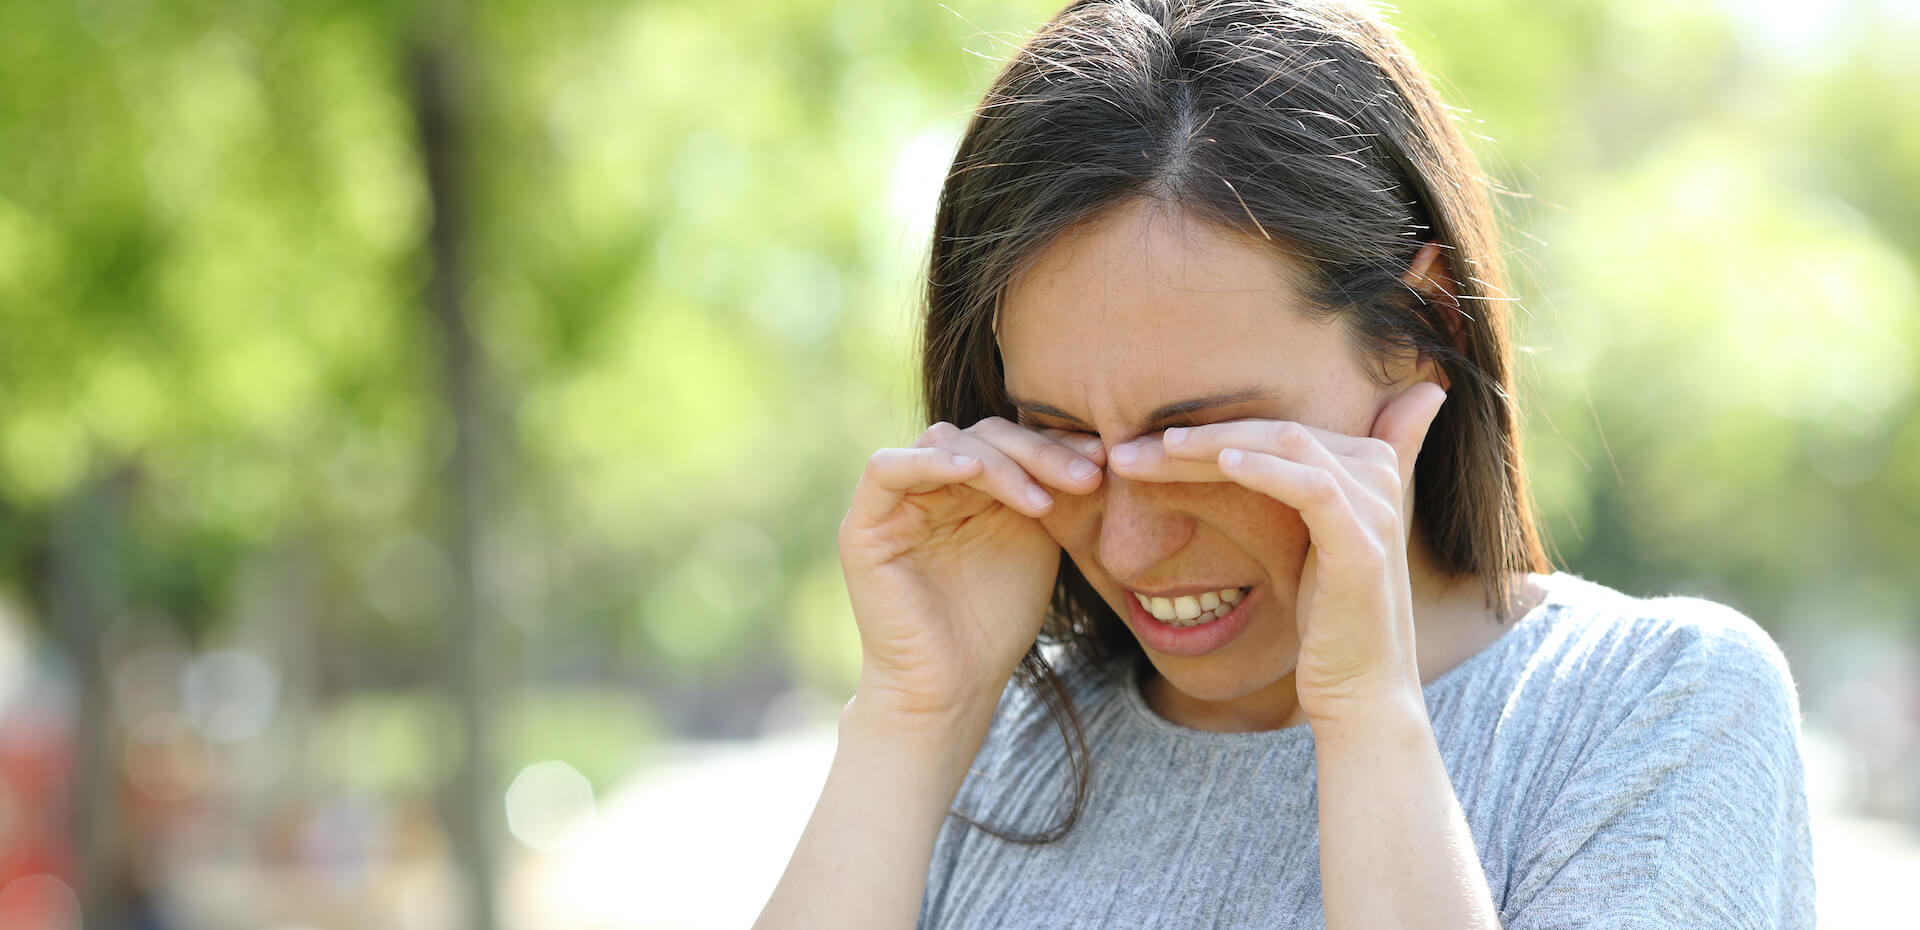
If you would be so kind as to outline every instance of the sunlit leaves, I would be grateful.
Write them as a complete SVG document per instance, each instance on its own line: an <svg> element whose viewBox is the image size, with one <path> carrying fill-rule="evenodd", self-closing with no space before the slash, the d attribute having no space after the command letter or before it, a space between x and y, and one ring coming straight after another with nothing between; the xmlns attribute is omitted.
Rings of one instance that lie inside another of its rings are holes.
<svg viewBox="0 0 1920 930"><path fill-rule="evenodd" d="M459 40L472 120L461 158L472 208L466 281L493 388L488 579L515 628L627 675L680 664L716 667L784 637L796 680L844 688L850 639L833 566L833 529L866 453L915 433L914 309L934 198L968 111L1006 53L1059 4L1037 0L954 3L495 3L474 4ZM405 669L436 606L433 489L449 432L435 396L438 362L420 326L421 240L431 219L419 172L405 56L410 14L388 4L22 4L1 36L0 177L0 499L9 514L43 512L97 473L132 469L143 551L142 587L173 604L218 604L248 555L303 540L331 619L390 647L367 661ZM1756 592L1859 581L1908 587L1920 508L1915 253L1920 246L1920 125L1894 102L1920 97L1912 23L1817 18L1826 44L1790 55L1759 15L1733 3L1441 0L1390 12L1424 64L1436 71L1507 198L1530 453L1540 508L1574 565L1636 590L1707 580Z"/></svg>

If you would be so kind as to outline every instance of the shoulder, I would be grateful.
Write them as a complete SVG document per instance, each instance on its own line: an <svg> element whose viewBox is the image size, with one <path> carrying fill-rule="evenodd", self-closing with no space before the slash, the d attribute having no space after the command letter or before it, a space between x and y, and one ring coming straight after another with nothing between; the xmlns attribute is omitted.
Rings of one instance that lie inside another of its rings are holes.
<svg viewBox="0 0 1920 930"><path fill-rule="evenodd" d="M1732 764L1785 768L1798 758L1802 710L1793 677L1777 642L1753 619L1727 605L1689 596L1635 597L1569 574L1554 575L1547 604L1507 635L1518 638L1496 672L1506 683L1489 682L1462 701L1470 713L1483 715L1511 750L1527 757L1551 756L1553 764L1535 774L1546 787L1614 773L1690 769L1718 758Z"/></svg>
<svg viewBox="0 0 1920 930"><path fill-rule="evenodd" d="M1506 896L1506 927L1527 928L1593 924L1598 891L1624 892L1618 906L1658 926L1724 925L1731 914L1743 925L1810 926L1811 872L1797 695L1784 657L1772 637L1751 618L1726 605L1695 597L1634 597L1578 579L1556 589L1552 613L1540 617L1541 645L1524 686L1533 704L1521 722L1535 760Z"/></svg>
<svg viewBox="0 0 1920 930"><path fill-rule="evenodd" d="M1532 739L1552 742L1561 749L1545 784L1560 784L1574 796L1646 793L1659 785L1694 790L1706 779L1743 792L1765 790L1784 797L1799 783L1801 715L1797 690L1786 660L1774 639L1754 620L1730 606L1690 596L1634 597L1578 579L1555 594L1560 601L1525 684L1525 731Z"/></svg>
<svg viewBox="0 0 1920 930"><path fill-rule="evenodd" d="M1557 576L1552 602L1557 612L1543 641L1543 651L1564 675L1581 673L1603 682L1623 698L1643 697L1656 692L1679 697L1765 699L1797 708L1797 694L1787 660L1772 636L1754 620L1731 606L1692 596L1634 597L1573 575Z"/></svg>

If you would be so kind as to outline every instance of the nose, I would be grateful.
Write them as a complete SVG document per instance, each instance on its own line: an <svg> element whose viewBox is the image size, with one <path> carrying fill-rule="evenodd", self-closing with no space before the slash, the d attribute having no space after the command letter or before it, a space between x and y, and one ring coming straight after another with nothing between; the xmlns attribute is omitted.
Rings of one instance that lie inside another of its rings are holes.
<svg viewBox="0 0 1920 930"><path fill-rule="evenodd" d="M1169 492L1173 485L1138 482L1115 476L1109 468L1099 492L1102 506L1098 556L1108 575L1124 584L1150 577L1152 571L1186 544L1192 535L1194 526L1191 516L1170 505Z"/></svg>

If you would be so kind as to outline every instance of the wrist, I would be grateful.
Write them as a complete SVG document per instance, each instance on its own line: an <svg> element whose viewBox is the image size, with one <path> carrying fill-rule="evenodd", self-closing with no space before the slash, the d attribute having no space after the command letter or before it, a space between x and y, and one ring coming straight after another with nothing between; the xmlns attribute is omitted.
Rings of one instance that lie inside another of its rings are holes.
<svg viewBox="0 0 1920 930"><path fill-rule="evenodd" d="M886 695L859 691L843 709L838 723L841 745L860 747L864 750L931 760L958 760L962 766L970 760L983 739L998 702L975 701L934 709L906 706L887 699Z"/></svg>
<svg viewBox="0 0 1920 930"><path fill-rule="evenodd" d="M1372 743L1424 738L1431 739L1432 727L1423 694L1389 693L1375 696L1345 698L1319 706L1309 712L1308 719L1316 744L1335 744L1362 741Z"/></svg>
<svg viewBox="0 0 1920 930"><path fill-rule="evenodd" d="M975 682L952 680L936 687L914 682L903 683L898 676L889 674L863 662L854 697L848 703L847 710L857 708L860 716L875 723L911 729L946 726L992 716L1008 683L1007 677Z"/></svg>

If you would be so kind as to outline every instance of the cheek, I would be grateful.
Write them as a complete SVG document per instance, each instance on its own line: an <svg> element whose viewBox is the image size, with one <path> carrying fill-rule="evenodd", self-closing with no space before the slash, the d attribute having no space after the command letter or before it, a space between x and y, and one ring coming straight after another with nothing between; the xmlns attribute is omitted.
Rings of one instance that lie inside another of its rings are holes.
<svg viewBox="0 0 1920 930"><path fill-rule="evenodd" d="M1198 524L1196 538L1189 543L1210 549L1209 555L1217 555L1220 547L1237 548L1257 560L1291 563L1296 569L1308 546L1308 533L1298 511L1260 493L1225 482L1165 486L1164 507L1187 514ZM1054 507L1039 522L1051 538L1071 555L1085 556L1075 560L1085 567L1098 548L1101 528L1101 510L1095 497L1056 494Z"/></svg>
<svg viewBox="0 0 1920 930"><path fill-rule="evenodd" d="M1216 545L1226 545L1267 566L1297 572L1309 542L1309 533L1297 510L1261 493L1234 484L1220 483L1193 486L1190 509Z"/></svg>
<svg viewBox="0 0 1920 930"><path fill-rule="evenodd" d="M1038 521L1047 533L1064 551L1066 560L1078 569L1083 577L1099 591L1105 600L1109 584L1097 558L1100 521L1099 508L1092 498L1056 493L1054 507ZM1117 611L1125 609L1110 602L1108 607Z"/></svg>
<svg viewBox="0 0 1920 930"><path fill-rule="evenodd" d="M1055 542L1070 552L1080 548L1098 536L1098 508L1093 498L1056 492L1054 507L1039 520L1043 528Z"/></svg>

